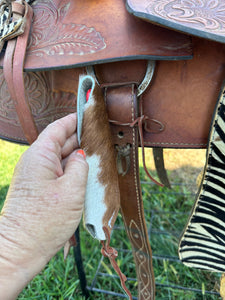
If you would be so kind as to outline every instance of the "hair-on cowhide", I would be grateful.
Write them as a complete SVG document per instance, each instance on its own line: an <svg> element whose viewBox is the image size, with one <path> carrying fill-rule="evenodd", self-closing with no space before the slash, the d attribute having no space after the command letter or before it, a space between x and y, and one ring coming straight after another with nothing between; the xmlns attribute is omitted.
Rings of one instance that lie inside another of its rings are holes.
<svg viewBox="0 0 225 300"><path fill-rule="evenodd" d="M104 227L105 229L106 227L110 234L117 217L120 204L120 198L118 181L113 142L112 144L111 134L102 91L92 76L87 75L80 78L77 101L78 125L78 139L80 146L85 152L88 164L89 164L89 172L85 199L84 220L85 226L92 236L100 240L104 240L106 239ZM87 100L87 92L90 92Z"/></svg>
<svg viewBox="0 0 225 300"><path fill-rule="evenodd" d="M118 254L116 250L110 246L110 234L116 220L120 206L120 197L118 177L113 143L112 140L108 117L106 110L104 98L102 91L95 80L92 76L87 75L80 77L78 90L77 103L77 108L78 122L77 127L78 141L80 146L85 152L87 161L89 165L89 170L85 197L84 220L85 227L93 237L101 241L102 245L101 253L109 259L113 267L120 277L121 284L129 299L131 300L132 296L125 284L126 276L122 273L115 260Z"/></svg>

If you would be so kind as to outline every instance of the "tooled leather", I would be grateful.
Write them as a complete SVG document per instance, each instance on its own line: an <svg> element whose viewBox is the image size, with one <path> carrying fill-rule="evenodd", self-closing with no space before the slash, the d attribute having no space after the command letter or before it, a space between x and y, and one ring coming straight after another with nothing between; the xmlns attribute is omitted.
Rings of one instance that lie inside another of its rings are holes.
<svg viewBox="0 0 225 300"><path fill-rule="evenodd" d="M4 75L6 79L9 91L13 99L15 104L15 108L22 128L25 136L27 140L30 144L36 139L38 135L38 131L35 124L33 116L26 98L24 80L23 69L27 42L29 35L30 28L33 12L30 6L26 4L26 12L25 16L26 20L26 25L24 33L17 38L9 41L7 46L6 53L4 60ZM21 8L19 5L19 12ZM15 6L14 9L15 10L17 6Z"/></svg>
<svg viewBox="0 0 225 300"><path fill-rule="evenodd" d="M62 22L66 17L70 10L70 1L62 1L62 4L57 3L57 1L42 0L33 6L34 10L33 30L32 31L27 49L29 55L33 55L37 57L42 56L40 57L65 56L78 56L85 55L101 51L106 47L104 39L98 31L96 31L94 27L89 27L84 24L73 23L65 24Z"/></svg>
<svg viewBox="0 0 225 300"><path fill-rule="evenodd" d="M144 131L144 144L149 147L158 146L173 148L205 148L207 144L207 140L210 126L210 122L221 84L225 76L225 67L224 45L199 39L194 39L194 50L195 54L193 59L188 61L163 61L157 62L157 66L155 74L150 87L143 95L144 105L144 114L151 118L161 121L165 126L165 130L159 134L151 133ZM34 78L34 80L26 89L28 96L27 101L32 110L34 102L38 112L38 106L47 108L45 112L34 114L34 118L39 131L43 129L46 125L61 116L75 110L76 94L76 90L71 94L64 92L73 90L77 83L75 77L71 90L68 86L68 80L63 79L67 71L65 71L57 82L57 87L53 87L51 81L46 81L48 97L46 94L46 88L43 89L43 96L40 95L38 102L34 101L37 97L33 98L33 84L37 84L39 75L36 71L35 77L27 75L26 78ZM0 131L1 136L11 139L25 142L24 136L17 124L17 119L13 120L8 116L12 113L12 107L8 108L4 108L6 101L10 102L13 101L2 96L2 94L6 94L4 83L0 87L0 93L1 100L0 107ZM97 68L107 77L107 81L116 76L119 82L123 79L124 73L129 80L130 73L135 70L137 74L142 74L141 61L129 62L131 61L98 65ZM59 23L63 20L66 21L65 14L70 12L65 4L66 3L74 9L74 2L68 1L54 1L49 4L49 1L38 1L35 5L40 14L46 8L48 4L54 6L54 10L51 10L50 19ZM38 42L37 31L34 30L34 36L31 38L29 46L33 49L36 54L34 45ZM58 49L65 46L62 42L54 46ZM53 73L58 74L58 71L49 71L47 77L51 77ZM52 102L56 100L56 108L52 111ZM37 18L35 27L42 26ZM74 108L71 108L71 97L73 97L74 104ZM42 47L47 46L47 39ZM64 35L66 32L62 25L62 29ZM51 98L51 104L49 109L49 98ZM25 63L30 59L28 54ZM67 97L69 98L68 107L66 101ZM49 50L46 50L49 54L54 53ZM68 19L68 24L73 20ZM40 56L43 61L45 56ZM137 78L133 75L132 80ZM94 20L89 20L90 24ZM15 121L15 126L11 125ZM57 100L52 99L56 96ZM10 123L8 127L6 122ZM57 94L54 93L56 88Z"/></svg>
<svg viewBox="0 0 225 300"><path fill-rule="evenodd" d="M29 105L39 132L43 130L46 126L55 120L75 111L76 103L76 98L75 91L68 91L57 90L54 85L58 82L58 78L55 83L55 77L57 77L58 72L60 72L60 76L63 75L63 79L67 77L59 71L52 72L30 72L24 73L24 77L26 96L27 101L29 101ZM0 69L0 136L7 139L19 142L26 143L26 140L23 132L15 109L15 105L13 100L9 93L6 82L3 75L3 71ZM76 72L74 72L76 77L77 77Z"/></svg>
<svg viewBox="0 0 225 300"><path fill-rule="evenodd" d="M129 7L135 12L141 13L145 14L145 17L151 20L172 28L175 28L181 31L190 33L210 38L216 39L216 36L221 36L225 41L225 29L224 25L225 19L225 9L223 0L211 1L213 0L202 0L198 1L194 0L187 1L173 0L145 0L141 1L133 0L127 0Z"/></svg>
<svg viewBox="0 0 225 300"><path fill-rule="evenodd" d="M150 118L160 120L165 126L165 130L157 134L144 131L143 133L145 146L150 147L158 146L172 148L205 148L207 144L210 123L216 101L220 91L220 87L225 77L225 65L224 46L214 42L209 42L204 40L194 39L195 51L196 54L192 60L182 62L178 61L171 62L167 61L157 62L156 70L151 85L142 96L143 100L143 113ZM79 72L83 74L84 71L78 68L68 70L54 71L42 73L38 72L34 73L27 72L25 82L27 79L26 88L29 103L31 108L35 107L35 121L39 130L55 119L68 113L75 110L76 98L76 88L79 76ZM131 80L140 82L145 73L145 64L141 61L129 62L131 61L98 65L96 68L99 81L102 82L101 77L107 82L121 82ZM6 126L7 121L11 124L17 121L9 117L14 112L10 105L10 110L6 107L12 100L8 99L7 93L4 81L1 81L0 90L0 130L2 136L15 137L15 140L24 140L23 135L18 133L19 127ZM37 93L34 89L34 85L40 86L38 100ZM123 103L118 103L115 105L121 109ZM122 116L120 121L124 122ZM38 114L39 106L41 111ZM39 74L45 74L44 77Z"/></svg>
<svg viewBox="0 0 225 300"><path fill-rule="evenodd" d="M85 0L81 1L65 0L55 0L53 1L45 0L34 1L33 7L35 15L30 40L27 51L27 58L25 64L25 70L32 70L37 69L41 70L70 67L93 64L118 60L122 57L133 59L150 57L154 56L172 58L182 59L191 58L192 54L191 42L190 38L182 34L175 32L170 33L165 29L159 29L151 24L144 22L139 22L129 14L126 10L124 1L105 0L99 1L94 1ZM137 41L134 43L130 43L131 39ZM112 27L112 19L115 21Z"/></svg>
<svg viewBox="0 0 225 300"><path fill-rule="evenodd" d="M148 1L147 2L146 10L150 13L152 12L161 17L168 20L178 22L186 26L196 28L202 31L204 31L221 34L225 36L224 21L225 23L225 7L223 1L213 1L209 0L199 1L190 1L170 0L154 0Z"/></svg>
<svg viewBox="0 0 225 300"><path fill-rule="evenodd" d="M125 128L122 126L111 124L114 143L121 145L131 143L130 168L125 176L119 175L119 181L121 197L121 208L126 230L132 246L133 254L136 266L136 270L138 281L138 300L150 300L154 299L155 290L153 269L152 265L151 250L149 243L147 231L144 216L143 206L140 186L138 158L138 130L136 127L132 128L131 127ZM122 114L125 113L130 123L134 122L137 116L136 98L134 86L117 88L117 94L120 88L123 95L125 89L127 92L127 96L125 101L127 105ZM107 97L107 93L111 93L109 89L106 93L106 103L109 104L107 100L113 101L112 96ZM124 132L124 139L121 139L118 135L119 132ZM109 110L109 118L112 112L114 116L115 111L111 112ZM121 111L117 112L119 119Z"/></svg>

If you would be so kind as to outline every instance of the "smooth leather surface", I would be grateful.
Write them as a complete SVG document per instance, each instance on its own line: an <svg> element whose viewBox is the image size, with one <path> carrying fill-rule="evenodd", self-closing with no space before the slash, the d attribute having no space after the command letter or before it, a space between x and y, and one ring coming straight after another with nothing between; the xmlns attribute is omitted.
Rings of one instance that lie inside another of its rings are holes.
<svg viewBox="0 0 225 300"><path fill-rule="evenodd" d="M205 148L207 145L208 137L211 121L215 106L219 96L222 84L225 78L225 45L196 38L193 39L194 47L194 57L191 61L175 62L158 62L158 67L155 73L155 76L150 88L143 96L144 114L160 121L165 125L165 130L157 134L153 134L146 132L144 136L146 146L160 147L185 148Z"/></svg>

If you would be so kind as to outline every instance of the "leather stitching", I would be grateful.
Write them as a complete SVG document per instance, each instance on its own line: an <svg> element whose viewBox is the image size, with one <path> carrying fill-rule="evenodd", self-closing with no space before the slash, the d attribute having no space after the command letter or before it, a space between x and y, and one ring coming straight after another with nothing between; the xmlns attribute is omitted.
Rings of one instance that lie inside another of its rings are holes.
<svg viewBox="0 0 225 300"><path fill-rule="evenodd" d="M150 146L157 145L161 145L165 146L166 145L181 146L201 146L205 147L208 145L205 143L195 143L197 144L193 143L172 143L156 142L149 142L145 141L144 144L147 145L152 145Z"/></svg>
<svg viewBox="0 0 225 300"><path fill-rule="evenodd" d="M140 203L140 198L138 181L137 176L136 153L136 143L135 145L136 135L135 128L133 128L132 131L133 137L133 141L132 145L133 149L133 159L134 177L134 181L136 193L137 202L138 210L138 215L141 227L141 232L145 233L145 227L143 223L141 212ZM142 299L149 300L154 298L154 294L153 289L147 291L151 293L150 294L150 298L142 298L142 294L144 297L144 291L146 288L146 284L141 290L141 284L142 284L141 280L142 274L141 275L144 266L148 265L146 272L150 278L150 282L148 282L149 287L154 287L153 279L152 277L151 270L150 259L148 259L146 264L140 264L138 270L137 268L138 276L138 284L139 288L138 290L139 296L138 294L138 299ZM134 86L132 86L132 105L131 107L132 119L133 123L135 119L134 100L134 95L135 97L134 90ZM148 250L148 246L146 243L146 239L144 238L143 240L144 244L142 248L138 250L140 253L144 246L146 250ZM134 253L135 259L136 261L137 259L137 251ZM130 224L131 226L131 222L134 220L131 220Z"/></svg>

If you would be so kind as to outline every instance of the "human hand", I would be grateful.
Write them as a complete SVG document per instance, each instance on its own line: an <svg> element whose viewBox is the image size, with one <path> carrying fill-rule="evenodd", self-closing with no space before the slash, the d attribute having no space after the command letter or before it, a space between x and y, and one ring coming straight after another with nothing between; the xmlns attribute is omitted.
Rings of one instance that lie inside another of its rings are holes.
<svg viewBox="0 0 225 300"><path fill-rule="evenodd" d="M0 218L0 233L3 232L6 239L3 244L6 244L7 250L7 255L12 263L17 265L27 272L26 275L28 281L43 268L53 255L63 247L66 242L74 233L80 221L83 209L85 192L88 170L88 166L85 159L80 151L76 151L78 144L76 134L76 114L72 114L53 123L45 129L27 151L23 154L16 167L14 174Z"/></svg>

